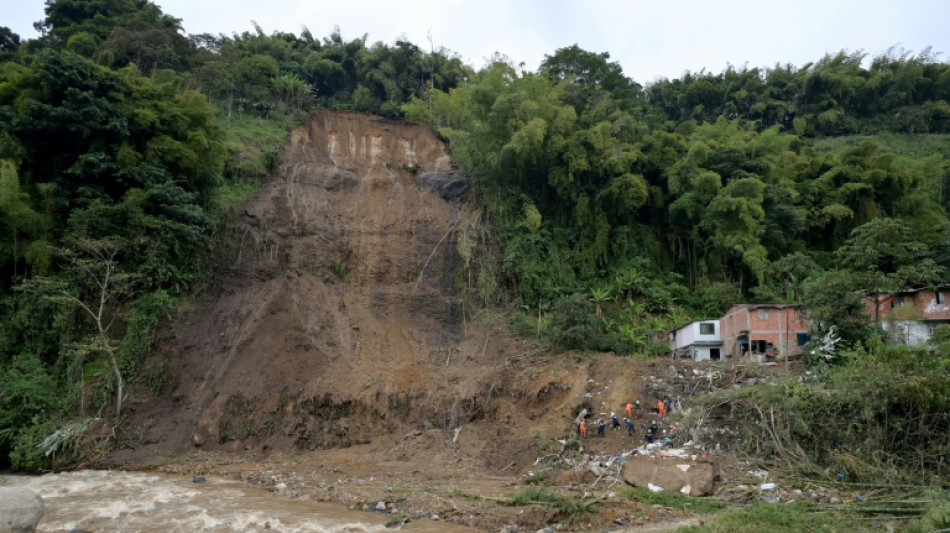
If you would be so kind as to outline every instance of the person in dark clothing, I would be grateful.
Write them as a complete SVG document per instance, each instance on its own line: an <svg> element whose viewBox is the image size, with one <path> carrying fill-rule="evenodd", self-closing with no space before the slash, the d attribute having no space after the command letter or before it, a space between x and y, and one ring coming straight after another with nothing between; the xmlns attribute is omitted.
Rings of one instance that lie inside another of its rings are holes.
<svg viewBox="0 0 950 533"><path fill-rule="evenodd" d="M635 425L633 421L629 418L625 417L624 420L627 429L628 435L633 436L635 432Z"/></svg>
<svg viewBox="0 0 950 533"><path fill-rule="evenodd" d="M605 432L606 424L603 418L600 418L598 422L598 436L603 437L605 436Z"/></svg>
<svg viewBox="0 0 950 533"><path fill-rule="evenodd" d="M612 426L614 430L618 429L620 426L620 421L617 415L613 412L611 412L611 418Z"/></svg>

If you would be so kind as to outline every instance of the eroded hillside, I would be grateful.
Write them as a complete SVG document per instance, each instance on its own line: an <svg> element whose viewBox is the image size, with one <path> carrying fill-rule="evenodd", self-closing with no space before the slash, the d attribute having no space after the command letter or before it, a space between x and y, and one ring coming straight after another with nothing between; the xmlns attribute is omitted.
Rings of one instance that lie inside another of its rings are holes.
<svg viewBox="0 0 950 533"><path fill-rule="evenodd" d="M527 514L490 503L507 485L529 473L541 457L556 458L580 408L602 418L635 398L650 406L659 393L653 376L669 372L669 361L644 363L608 354L553 353L527 340L512 338L500 317L466 311L456 290L466 282L456 242L478 219L465 205L466 181L454 168L441 140L427 128L358 114L317 112L290 134L279 172L254 200L250 201L217 236L218 274L190 313L171 329L149 363L168 383L138 384L118 436L118 447L102 464L130 466L166 464L166 458L192 456L181 468L198 473L212 471L277 485L276 479L297 479L290 471L311 472L293 495L316 489L313 499L352 505L383 498L393 483L416 487L409 502L421 517L451 507L451 521L484 528L509 523L535 525L555 518L539 509ZM635 448L641 439L614 430L604 438L586 441L585 452L613 455ZM614 498L604 519L634 512L624 523L639 523L657 517L628 500ZM580 491L591 473L567 469L548 482ZM448 500L424 488L429 485L460 491ZM459 494L484 494L492 498L471 500ZM319 488L336 478L332 494Z"/></svg>
<svg viewBox="0 0 950 533"><path fill-rule="evenodd" d="M309 448L345 445L367 440L378 428L346 421L372 412L381 421L408 416L415 402L431 394L433 360L445 361L463 337L452 269L456 254L453 231L459 220L466 183L453 167L442 142L427 128L356 114L316 112L290 135L279 174L224 231L219 259L223 266L211 292L162 350L169 361L172 394L155 399L150 407L138 405L137 412L154 411L142 433L144 441L164 453L184 452L194 446L289 446Z"/></svg>

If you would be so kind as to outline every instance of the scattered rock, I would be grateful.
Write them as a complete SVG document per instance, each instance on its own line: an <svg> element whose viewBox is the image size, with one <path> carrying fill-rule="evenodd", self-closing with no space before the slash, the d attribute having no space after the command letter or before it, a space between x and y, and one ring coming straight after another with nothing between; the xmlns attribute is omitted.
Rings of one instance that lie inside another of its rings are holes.
<svg viewBox="0 0 950 533"><path fill-rule="evenodd" d="M0 487L0 533L33 533L44 512L44 505L41 497L34 492L26 489L11 487Z"/></svg>
<svg viewBox="0 0 950 533"><path fill-rule="evenodd" d="M387 502L379 501L375 507L376 510L382 512L386 511L387 508L386 503Z"/></svg>
<svg viewBox="0 0 950 533"><path fill-rule="evenodd" d="M206 482L206 478L203 476L200 475L193 477L192 481L195 483L202 483Z"/></svg>

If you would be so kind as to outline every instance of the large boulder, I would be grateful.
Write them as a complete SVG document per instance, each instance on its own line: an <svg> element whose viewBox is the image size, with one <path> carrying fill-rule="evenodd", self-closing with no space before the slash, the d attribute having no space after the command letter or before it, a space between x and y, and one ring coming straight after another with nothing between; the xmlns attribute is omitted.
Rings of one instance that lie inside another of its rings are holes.
<svg viewBox="0 0 950 533"><path fill-rule="evenodd" d="M679 492L693 496L705 496L713 493L716 470L714 466L710 461L698 461L687 458L664 457L640 455L632 457L626 462L622 471L622 476L627 483L638 487L659 486L665 490Z"/></svg>
<svg viewBox="0 0 950 533"><path fill-rule="evenodd" d="M42 517L44 510L44 505L40 496L34 492L29 490L15 487L0 487L0 533L31 533L35 532L37 525Z"/></svg>
<svg viewBox="0 0 950 533"><path fill-rule="evenodd" d="M465 198L469 190L469 185L467 180L464 175L458 172L426 172L417 176L417 181L420 186L434 190L437 193L447 202L458 202Z"/></svg>

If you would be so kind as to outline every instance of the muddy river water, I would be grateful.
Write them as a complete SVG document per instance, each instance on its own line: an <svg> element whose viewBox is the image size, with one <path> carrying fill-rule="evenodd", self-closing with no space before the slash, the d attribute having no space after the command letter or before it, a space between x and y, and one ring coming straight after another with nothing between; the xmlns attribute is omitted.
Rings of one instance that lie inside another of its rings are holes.
<svg viewBox="0 0 950 533"><path fill-rule="evenodd" d="M357 511L304 499L292 499L229 479L209 477L206 482L196 483L189 477L158 473L88 470L37 476L0 476L0 485L23 487L39 494L44 499L45 511L37 532L65 532L80 530L97 533L118 532L249 532L266 531L289 532L338 532L355 533L387 531L386 525L393 517L383 513ZM461 532L474 530L457 525L434 521L412 521L401 530L421 532Z"/></svg>

